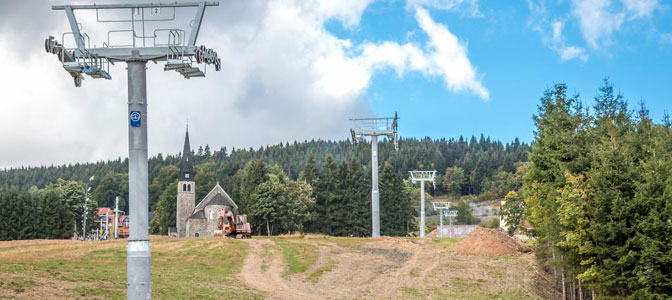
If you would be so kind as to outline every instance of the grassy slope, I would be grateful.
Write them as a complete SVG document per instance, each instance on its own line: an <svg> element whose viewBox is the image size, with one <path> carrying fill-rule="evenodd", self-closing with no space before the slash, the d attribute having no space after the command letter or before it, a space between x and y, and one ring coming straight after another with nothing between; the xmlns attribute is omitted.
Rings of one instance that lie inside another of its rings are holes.
<svg viewBox="0 0 672 300"><path fill-rule="evenodd" d="M66 241L54 241L54 245L42 245L7 248L0 248L0 298L17 299L45 298L54 299L96 299L126 299L126 241L85 243ZM182 240L153 237L152 246L152 285L153 297L157 299L193 299L214 297L220 299L261 299L262 295L245 287L237 281L235 275L241 268L245 255L246 244L238 241L219 238L192 240Z"/></svg>
<svg viewBox="0 0 672 300"><path fill-rule="evenodd" d="M66 241L40 241L23 243L0 243L0 299L125 299L126 262L125 241L89 243ZM418 258L418 264L407 276L421 280L415 287L401 287L403 298L412 299L531 299L532 290L539 289L533 275L535 269L532 258L525 256L461 256L453 253L448 249L458 243L461 239L442 239L427 244ZM152 290L155 299L263 299L265 294L247 288L236 278L244 260L247 244L240 241L219 238L179 239L152 236ZM282 275L286 278L294 274L304 274L306 283L310 285L316 284L324 274L331 272L338 264L335 258L327 257L319 264L316 245L334 244L357 253L371 239L349 238L332 238L307 240L274 238L275 245L266 245L262 249L263 262L261 268L267 268L272 258L272 249L277 249L287 267ZM424 277L423 272L429 268L431 272ZM438 263L430 267L433 261Z"/></svg>

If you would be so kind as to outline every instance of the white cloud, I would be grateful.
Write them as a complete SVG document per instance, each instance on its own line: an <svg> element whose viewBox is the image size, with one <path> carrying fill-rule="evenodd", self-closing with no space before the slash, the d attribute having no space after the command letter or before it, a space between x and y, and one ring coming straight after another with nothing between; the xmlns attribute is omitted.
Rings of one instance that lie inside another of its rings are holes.
<svg viewBox="0 0 672 300"><path fill-rule="evenodd" d="M613 34L621 29L625 23L639 19L644 19L652 17L654 11L659 8L659 0L621 0L622 7L612 0L572 0L572 14L579 20L582 33L589 46L594 49L598 49L603 45L609 45Z"/></svg>
<svg viewBox="0 0 672 300"><path fill-rule="evenodd" d="M528 0L528 6L531 13L530 24L533 30L538 32L541 35L544 45L559 55L562 61L567 61L577 59L584 61L588 61L588 55L585 49L577 46L567 45L563 33L565 21L557 19L550 21L550 17L543 1L536 3L530 0Z"/></svg>
<svg viewBox="0 0 672 300"><path fill-rule="evenodd" d="M552 17L546 7L549 2L545 0L528 0L528 5L530 12L530 22L533 29L541 34L543 43L548 47L560 55L563 60L570 60L576 58L587 61L586 49L578 46L566 45L562 33L565 24L577 21L583 38L590 49L596 50L612 44L612 36L623 28L624 24L638 20L651 18L654 12L660 8L659 0L572 0L570 4L571 14L561 14ZM560 0L559 5L564 4Z"/></svg>
<svg viewBox="0 0 672 300"><path fill-rule="evenodd" d="M601 43L609 43L612 33L620 28L625 20L625 13L621 12L613 11L612 5L610 0L573 0L572 13L579 19L581 30L585 40L591 48L598 49Z"/></svg>
<svg viewBox="0 0 672 300"><path fill-rule="evenodd" d="M657 9L659 5L659 0L622 0L623 4L628 12L632 14L632 18L643 18L652 16L653 11Z"/></svg>
<svg viewBox="0 0 672 300"><path fill-rule="evenodd" d="M427 75L439 77L443 79L448 89L455 92L468 92L476 95L485 100L489 100L489 93L477 76L476 69L472 65L467 55L467 47L443 25L437 23L431 18L426 10L418 7L416 11L416 19L424 33L428 35L429 39L426 51L413 44L407 43L402 45L392 42L386 42L378 44L363 44L361 55L357 58L363 66L369 69L375 69L385 67L392 67L400 77L407 71L419 71Z"/></svg>
<svg viewBox="0 0 672 300"><path fill-rule="evenodd" d="M373 0L320 0L318 3L319 11L322 12L325 19L329 19L333 18L338 19L347 27L351 28L358 25L362 14L365 9Z"/></svg>
<svg viewBox="0 0 672 300"><path fill-rule="evenodd" d="M435 9L445 10L460 11L464 14L471 17L477 17L475 18L483 17L483 15L479 9L478 0L406 0L407 8L412 9L419 7L423 7Z"/></svg>
<svg viewBox="0 0 672 300"><path fill-rule="evenodd" d="M361 1L333 1L313 2L297 1L226 1L206 11L199 42L215 49L222 59L222 71L218 73L208 69L206 78L185 80L175 72L164 72L161 64L148 63L148 122L150 154L175 153L181 150L185 121L189 120L193 146L209 144L214 150L222 146L252 147L294 140L347 138L350 117L374 115L370 104L362 100L373 74L381 68L392 68L401 76L411 71L442 78L450 91L471 92L486 100L489 93L476 77L476 71L467 58L466 47L445 26L435 23L424 10L418 10L416 17L422 29L429 37L429 44L424 46L386 42L357 44L335 37L324 29L324 21L332 19L340 20L346 26L357 26L367 5ZM50 3L22 3L26 6L45 6L39 12L45 16L55 14L58 18L39 18L45 21L31 28L31 38L22 42L32 47L11 47L9 38L29 29L0 25L0 46L6 57L23 57L6 61L0 79L3 84L3 99L0 103L0 156L0 167L103 160L127 156L126 65L117 63L111 70L113 81L85 79L81 88L75 88L70 77L60 66L57 58L33 44L50 34L58 37L69 29L64 14L48 10ZM99 44L105 37L99 25L91 25L82 17L83 29ZM16 9L0 10L0 14L14 14Z"/></svg>
<svg viewBox="0 0 672 300"><path fill-rule="evenodd" d="M566 61L571 60L577 58L583 61L587 61L588 59L585 49L574 46L566 46L564 38L562 33L564 26L564 22L557 20L552 22L553 33L550 44L547 46L551 49L560 55L562 61Z"/></svg>

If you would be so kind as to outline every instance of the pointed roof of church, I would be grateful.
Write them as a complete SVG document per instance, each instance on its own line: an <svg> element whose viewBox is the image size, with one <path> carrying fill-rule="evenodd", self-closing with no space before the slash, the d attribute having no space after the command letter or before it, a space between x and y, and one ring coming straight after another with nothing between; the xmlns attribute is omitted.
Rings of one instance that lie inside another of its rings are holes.
<svg viewBox="0 0 672 300"><path fill-rule="evenodd" d="M228 206L233 209L234 213L237 213L238 207L231 197L224 190L221 186L217 183L215 187L196 205L192 214L188 219L206 219L205 215L204 210L207 206L214 205Z"/></svg>
<svg viewBox="0 0 672 300"><path fill-rule="evenodd" d="M209 205L218 205L229 206L236 209L239 208L233 200L219 184L219 181L214 188L203 198L195 208L195 211L202 209Z"/></svg>
<svg viewBox="0 0 672 300"><path fill-rule="evenodd" d="M188 129L187 129L185 137L184 148L182 153L182 157L180 163L180 174L179 179L182 181L194 181L194 173L192 161L190 144L189 140Z"/></svg>

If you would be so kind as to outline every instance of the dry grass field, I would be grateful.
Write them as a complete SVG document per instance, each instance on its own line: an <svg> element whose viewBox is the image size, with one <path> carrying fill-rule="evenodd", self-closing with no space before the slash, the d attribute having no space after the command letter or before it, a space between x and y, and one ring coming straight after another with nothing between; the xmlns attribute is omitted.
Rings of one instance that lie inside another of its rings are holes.
<svg viewBox="0 0 672 300"><path fill-rule="evenodd" d="M538 271L532 254L501 256L470 256L457 254L449 249L460 240L448 239L383 238L379 239L339 238L321 236L257 238L250 240L236 240L221 238L182 239L152 236L152 289L154 299L547 299L555 297L544 274ZM126 262L125 241L91 242L40 240L0 242L0 299L125 299Z"/></svg>

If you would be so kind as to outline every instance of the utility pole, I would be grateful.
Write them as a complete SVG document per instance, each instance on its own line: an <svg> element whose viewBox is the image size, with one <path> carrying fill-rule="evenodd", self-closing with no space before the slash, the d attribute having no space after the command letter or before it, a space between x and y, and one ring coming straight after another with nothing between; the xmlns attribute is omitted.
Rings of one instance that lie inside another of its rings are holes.
<svg viewBox="0 0 672 300"><path fill-rule="evenodd" d="M115 215L114 224L114 238L117 239L118 237L118 215L119 211L118 207L119 201L119 196L116 196L115 199L115 204L114 217Z"/></svg>
<svg viewBox="0 0 672 300"><path fill-rule="evenodd" d="M85 190L85 200L83 216L83 226L82 230L83 232L82 237L82 241L86 241L86 226L88 214L88 203L89 199L88 194L91 189L91 187L89 187L89 183L93 181L95 179L95 175L91 176L87 182Z"/></svg>
<svg viewBox="0 0 672 300"><path fill-rule="evenodd" d="M51 10L64 10L70 25L70 32L62 36L73 36L76 48L68 48L58 42L51 36L45 40L45 51L56 55L62 63L62 67L72 76L76 87L80 87L84 75L100 79L111 79L109 65L116 63L127 63L128 96L129 200L130 230L127 249L127 291L128 299L151 299L150 246L148 228L148 167L147 134L148 119L147 108L146 65L148 61L154 62L165 61L164 71L177 71L185 78L204 77L206 73L197 66L201 64L214 65L215 71L219 71L222 63L214 50L195 44L199 33L206 6L219 6L218 2L202 2L187 2L128 4L54 5ZM129 13L128 17L102 19L96 18L98 22L114 22L133 29L127 30L108 30L107 41L102 43L102 47L91 47L90 38L82 29L75 16L76 10L95 10L97 15L100 10L110 10ZM175 11L180 8L196 8L196 15L183 26L188 30L180 29L169 23L164 29L156 25L175 21ZM113 44L110 40L110 35L127 34L132 43L124 45ZM146 15L156 15L146 20ZM146 33L145 27L150 28Z"/></svg>
<svg viewBox="0 0 672 300"><path fill-rule="evenodd" d="M395 151L398 151L398 117L396 112L394 118L362 118L350 119L356 125L351 129L352 143L364 142L366 136L371 136L372 168L372 237L376 238L380 237L380 213L379 200L378 177L378 151L377 140L378 136L386 136L392 140L395 147Z"/></svg>

